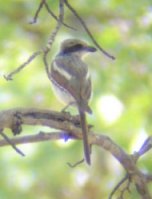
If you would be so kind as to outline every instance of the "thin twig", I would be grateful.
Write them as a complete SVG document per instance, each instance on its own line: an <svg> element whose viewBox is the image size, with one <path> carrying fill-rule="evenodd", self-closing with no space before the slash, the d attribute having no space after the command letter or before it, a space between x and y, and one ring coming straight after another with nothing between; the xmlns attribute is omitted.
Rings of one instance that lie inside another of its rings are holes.
<svg viewBox="0 0 152 199"><path fill-rule="evenodd" d="M49 77L49 66L47 60L47 55L51 48L56 36L62 25L64 17L64 0L60 0L59 5L59 15L58 22L55 29L54 30L51 34L48 41L46 49L44 49L44 54L43 59L45 67L48 77Z"/></svg>
<svg viewBox="0 0 152 199"><path fill-rule="evenodd" d="M72 168L73 168L83 163L84 163L84 159L83 159L79 161L73 164L72 164L68 162L67 163L68 166Z"/></svg>
<svg viewBox="0 0 152 199"><path fill-rule="evenodd" d="M30 24L33 24L37 22L37 19L40 12L42 8L45 3L45 0L42 0L39 5L37 10L36 11L32 21L31 20Z"/></svg>
<svg viewBox="0 0 152 199"><path fill-rule="evenodd" d="M4 78L7 80L12 80L14 75L18 73L19 72L30 63L31 63L33 59L42 53L42 51L37 51L31 55L28 59L27 61L26 61L22 64L16 69L9 74L8 75L4 75Z"/></svg>
<svg viewBox="0 0 152 199"><path fill-rule="evenodd" d="M39 5L36 11L32 21L31 20L30 24L33 24L37 22L38 16L40 12L43 7L44 4L45 6L45 7L50 15L57 21L58 21L58 18L57 17L52 11L49 7L49 6L46 1L47 0L42 0ZM74 27L70 26L67 24L63 22L63 25L68 28L75 30L76 30Z"/></svg>
<svg viewBox="0 0 152 199"><path fill-rule="evenodd" d="M139 151L138 152L140 156L145 154L146 152L152 148L152 136L149 136L144 142Z"/></svg>
<svg viewBox="0 0 152 199"><path fill-rule="evenodd" d="M58 18L57 17L52 11L49 7L47 3L46 2L44 3L47 10L50 15L57 21L58 21ZM76 31L77 29L63 22L63 25L66 27Z"/></svg>
<svg viewBox="0 0 152 199"><path fill-rule="evenodd" d="M1 135L7 143L11 146L12 146L12 147L16 152L22 156L26 156L25 155L20 149L18 149L12 141L13 140L10 140L3 132L1 128L0 133Z"/></svg>
<svg viewBox="0 0 152 199"><path fill-rule="evenodd" d="M11 138L11 143L14 145L23 144L36 143L46 141L54 140L58 140L62 138L62 136L63 132L52 132L48 133L40 132L39 133L32 135L21 136L19 137ZM0 147L2 147L10 145L10 143L8 143L8 140L7 142L5 138L4 140L0 140Z"/></svg>
<svg viewBox="0 0 152 199"><path fill-rule="evenodd" d="M77 18L80 22L87 33L97 48L105 55L110 58L114 60L116 58L112 55L111 55L100 46L97 42L88 28L83 20L78 14L75 10L69 3L67 0L64 0L64 1L66 5Z"/></svg>
<svg viewBox="0 0 152 199"><path fill-rule="evenodd" d="M63 23L64 11L63 6L64 8L64 1L62 0L60 0L59 9L59 17L57 25L54 31L51 35L48 41L46 48L42 50L37 51L30 56L27 61L26 61L22 64L16 69L9 74L8 75L4 75L4 78L7 80L12 80L14 75L18 73L19 72L30 63L32 62L32 60L43 52L44 52L44 56L43 58L47 74L48 74L49 67L47 61L47 55L50 50L56 36ZM45 1L41 1L41 2L35 16L37 17L40 10L41 10L42 6L43 5Z"/></svg>
<svg viewBox="0 0 152 199"><path fill-rule="evenodd" d="M131 193L130 189L130 185L131 181L128 175L128 179L127 184L121 191L120 194L120 198L122 198L123 199L124 197L125 192L128 191L130 193ZM126 177L127 177L127 176L126 175Z"/></svg>
<svg viewBox="0 0 152 199"><path fill-rule="evenodd" d="M128 179L128 175L126 175L114 188L109 196L109 199L113 199L112 198L115 193L124 182Z"/></svg>

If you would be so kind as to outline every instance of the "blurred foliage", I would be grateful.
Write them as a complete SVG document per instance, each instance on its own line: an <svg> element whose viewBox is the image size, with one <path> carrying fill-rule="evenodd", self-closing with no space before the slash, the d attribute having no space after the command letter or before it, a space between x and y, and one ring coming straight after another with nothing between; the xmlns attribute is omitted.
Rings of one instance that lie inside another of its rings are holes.
<svg viewBox="0 0 152 199"><path fill-rule="evenodd" d="M150 0L138 0L138 2L130 0L76 0L78 1L69 1L82 17L101 46L116 57L115 62L109 59L99 52L91 55L86 59L91 71L93 84L93 96L90 104L93 110L94 114L88 117L89 122L94 125L95 131L99 133L105 133L113 139L123 148L129 153L139 149L144 139L151 134L152 128L151 115L152 117L152 72L152 6ZM75 168L69 168L65 162L76 162L83 156L81 141L68 141L67 143L57 142L49 142L37 144L31 144L19 146L26 154L25 158L20 157L9 147L1 148L0 152L1 170L0 175L1 179L0 184L0 198L5 199L13 198L14 199L65 199L71 198L78 199L107 198L113 187L124 174L124 172L119 163L110 155L97 147L93 147L92 158L92 166L90 167L84 164L80 165ZM24 62L31 54L45 46L50 33L54 28L56 23L43 8L37 23L33 25L29 24L37 8L39 1L37 0L30 1L20 0L6 1L0 1L0 22L1 26L0 37L0 42L1 46L0 51L0 110L16 107L35 107L59 110L63 107L56 99L51 89L49 80L47 78L41 56L37 58L22 71L14 77L14 80L10 82L5 81L2 75L7 74ZM50 54L50 62L58 50L59 43L64 39L70 37L75 37L83 39L92 45L92 42L81 26L77 19L66 8L65 15L65 22L77 28L77 32L65 27L60 31ZM139 161L139 167L146 172L151 171L151 151ZM30 133L37 133L42 127L24 127L23 134ZM131 187L132 195L126 194L126 198L133 199L140 197L136 192L135 187ZM57 15L58 12L58 1L49 1L50 6ZM51 130L45 128L46 132ZM6 132L11 135L10 131Z"/></svg>

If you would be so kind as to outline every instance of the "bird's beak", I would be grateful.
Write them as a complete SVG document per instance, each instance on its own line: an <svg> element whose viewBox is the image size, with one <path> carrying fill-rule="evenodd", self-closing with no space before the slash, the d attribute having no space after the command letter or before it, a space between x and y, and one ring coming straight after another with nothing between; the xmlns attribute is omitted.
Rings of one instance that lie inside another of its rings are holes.
<svg viewBox="0 0 152 199"><path fill-rule="evenodd" d="M86 48L85 46L85 50L89 52L96 52L98 50L96 48L91 46L87 46Z"/></svg>

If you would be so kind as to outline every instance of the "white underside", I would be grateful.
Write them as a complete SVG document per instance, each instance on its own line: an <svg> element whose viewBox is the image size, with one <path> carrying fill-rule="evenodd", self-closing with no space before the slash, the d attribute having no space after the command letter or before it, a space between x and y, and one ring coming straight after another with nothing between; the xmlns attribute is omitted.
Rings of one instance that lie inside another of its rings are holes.
<svg viewBox="0 0 152 199"><path fill-rule="evenodd" d="M61 102L66 105L71 104L75 105L73 104L75 104L75 100L72 95L68 92L67 91L67 90L62 87L53 80L52 81L52 87L54 92L56 96L59 100Z"/></svg>

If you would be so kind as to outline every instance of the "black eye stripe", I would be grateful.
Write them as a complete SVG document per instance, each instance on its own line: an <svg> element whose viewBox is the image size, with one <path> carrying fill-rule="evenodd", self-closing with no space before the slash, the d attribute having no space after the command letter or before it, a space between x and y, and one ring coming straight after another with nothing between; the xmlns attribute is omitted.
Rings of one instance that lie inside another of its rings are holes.
<svg viewBox="0 0 152 199"><path fill-rule="evenodd" d="M73 47L80 49L83 48L83 45L79 44L77 44Z"/></svg>
<svg viewBox="0 0 152 199"><path fill-rule="evenodd" d="M80 44L76 44L76 45L69 47L63 50L63 53L66 53L75 52L79 50L82 50L83 48L84 47Z"/></svg>

